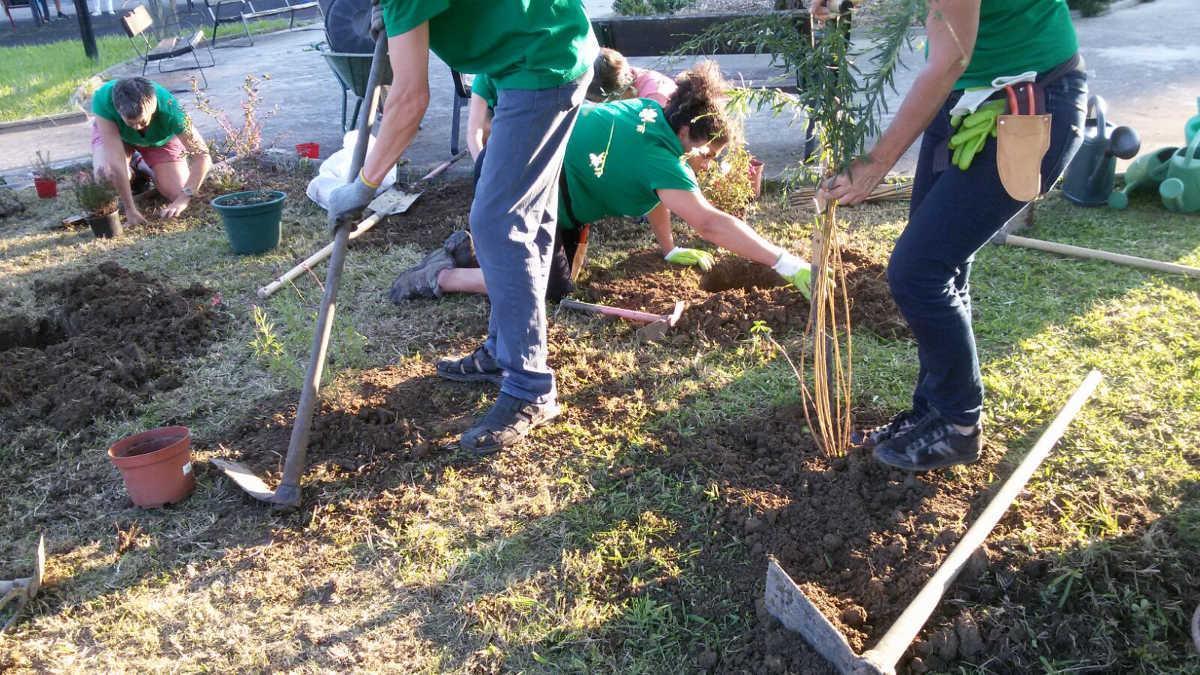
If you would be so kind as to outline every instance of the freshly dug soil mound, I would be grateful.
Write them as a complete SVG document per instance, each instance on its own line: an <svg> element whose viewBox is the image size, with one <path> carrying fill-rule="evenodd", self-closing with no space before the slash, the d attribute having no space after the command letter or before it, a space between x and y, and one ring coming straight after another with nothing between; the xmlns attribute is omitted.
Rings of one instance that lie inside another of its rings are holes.
<svg viewBox="0 0 1200 675"><path fill-rule="evenodd" d="M384 247L394 245L412 245L425 253L442 244L448 235L456 230L469 230L469 213L474 194L473 180L469 177L451 179L420 188L421 194L405 213L390 216L356 241L356 245L371 245Z"/></svg>
<svg viewBox="0 0 1200 675"><path fill-rule="evenodd" d="M676 300L684 300L689 305L673 334L676 340L699 335L720 344L728 344L747 338L754 322L763 321L779 335L804 329L808 320L809 302L769 267L728 255L706 273L665 263L657 250L635 252L613 269L595 271L582 289L588 300L626 308L657 312L668 312ZM850 310L852 327L866 329L888 339L905 338L911 335L891 296L884 264L858 249L848 248L841 252L851 304Z"/></svg>
<svg viewBox="0 0 1200 675"><path fill-rule="evenodd" d="M665 443L674 448L670 462L676 468L710 473L728 499L715 525L750 548L750 560L742 569L711 572L741 585L734 595L761 599L767 556L772 554L857 651L865 650L883 634L961 537L964 527L987 502L988 470L976 465L954 476L944 473L912 475L880 465L864 449L853 450L847 457L829 457L818 451L809 437L801 407L779 407L766 416L756 416L684 437L671 434ZM742 649L728 650L717 670L740 672L828 672L828 664L798 643L801 638L784 630L760 607L758 628L747 635ZM984 645L978 635L964 628L965 640L921 650L942 663L977 657ZM963 574L962 583L970 583L988 565L985 557ZM988 448L984 459L995 459L1003 451ZM869 415L858 415L856 425L870 424Z"/></svg>
<svg viewBox="0 0 1200 675"><path fill-rule="evenodd" d="M389 367L366 371L355 391L338 395L332 400L323 400L315 414L308 447L310 466L323 466L336 472L362 473L380 465L392 468L403 460L422 461L446 450L472 423L472 405L478 396L477 388L449 383L436 377L430 362L404 367ZM287 449L295 416L297 393L288 391L255 407L272 413L251 418L236 427L222 445L233 451L250 466L265 473L281 470L280 458Z"/></svg>
<svg viewBox="0 0 1200 675"><path fill-rule="evenodd" d="M213 293L199 284L178 291L145 274L129 271L114 263L105 263L96 268L60 282L38 283L35 289L40 298L59 301L56 308L43 317L8 316L0 319L0 414L24 422L37 419L60 431L71 432L87 426L95 417L133 406L154 392L172 390L182 383L177 360L203 351L214 340L226 318L213 308Z"/></svg>

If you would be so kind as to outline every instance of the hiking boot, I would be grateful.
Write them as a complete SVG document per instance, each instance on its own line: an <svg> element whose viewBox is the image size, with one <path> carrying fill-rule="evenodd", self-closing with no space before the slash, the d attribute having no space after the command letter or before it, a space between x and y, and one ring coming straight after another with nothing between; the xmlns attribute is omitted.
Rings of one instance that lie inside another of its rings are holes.
<svg viewBox="0 0 1200 675"><path fill-rule="evenodd" d="M869 449L900 434L906 433L916 425L920 418L913 410L905 410L894 415L889 422L872 428L852 431L850 439L852 444Z"/></svg>
<svg viewBox="0 0 1200 675"><path fill-rule="evenodd" d="M440 377L454 381L465 382L490 382L499 385L503 379L503 371L492 356L488 354L485 347L481 346L472 353L459 359L442 359L436 365L436 371Z"/></svg>
<svg viewBox="0 0 1200 675"><path fill-rule="evenodd" d="M935 411L924 416L908 431L881 442L874 447L874 455L877 460L889 466L910 471L924 471L977 461L982 445L981 426L977 423L971 433L963 434L950 422Z"/></svg>
<svg viewBox="0 0 1200 675"><path fill-rule="evenodd" d="M444 270L454 267L454 262L444 248L438 248L427 255L417 264L401 272L394 282L389 293L389 298L396 304L415 298L433 298L440 297L442 293L437 281L439 273Z"/></svg>
<svg viewBox="0 0 1200 675"><path fill-rule="evenodd" d="M477 424L465 432L461 439L461 446L464 451L475 456L488 455L521 442L534 428L544 425L560 415L561 409L557 403L537 404L522 400L502 392L493 406Z"/></svg>
<svg viewBox="0 0 1200 675"><path fill-rule="evenodd" d="M475 254L472 237L468 231L455 231L445 240L443 247L450 256L455 267L459 268L470 267L479 267Z"/></svg>

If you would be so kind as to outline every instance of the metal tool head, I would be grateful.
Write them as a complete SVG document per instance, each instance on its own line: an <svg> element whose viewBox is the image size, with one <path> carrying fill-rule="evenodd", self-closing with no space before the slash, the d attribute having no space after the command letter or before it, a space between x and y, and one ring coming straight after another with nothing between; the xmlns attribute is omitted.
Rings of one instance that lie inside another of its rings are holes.
<svg viewBox="0 0 1200 675"><path fill-rule="evenodd" d="M406 212L412 204L422 194L419 192L409 193L394 187L376 196L368 205L368 209L375 213L386 216Z"/></svg>
<svg viewBox="0 0 1200 675"><path fill-rule="evenodd" d="M666 336L667 332L677 324L687 304L682 301L676 301L673 311L669 314L664 315L659 319L640 328L636 331L636 335L639 340L648 342L661 340Z"/></svg>
<svg viewBox="0 0 1200 675"><path fill-rule="evenodd" d="M257 476L244 464L219 458L211 458L211 463L218 468L240 488L255 499L272 505L279 509L285 510L297 507L300 502L300 492L297 487L282 486L277 490L271 490L262 479Z"/></svg>

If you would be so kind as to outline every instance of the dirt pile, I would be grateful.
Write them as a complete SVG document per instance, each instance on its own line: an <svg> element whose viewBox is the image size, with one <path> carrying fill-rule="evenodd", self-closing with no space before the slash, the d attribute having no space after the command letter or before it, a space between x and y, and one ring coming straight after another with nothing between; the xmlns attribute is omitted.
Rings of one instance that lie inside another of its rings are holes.
<svg viewBox="0 0 1200 675"><path fill-rule="evenodd" d="M448 179L444 182L435 182L423 188L418 188L421 194L405 213L390 216L356 241L356 246L367 245L383 247L403 245L411 245L422 251L428 251L442 244L448 235L456 230L469 230L469 213L474 194L473 180L469 177Z"/></svg>
<svg viewBox="0 0 1200 675"><path fill-rule="evenodd" d="M728 570L725 578L740 579L742 597L761 598L767 555L773 555L857 650L864 650L883 634L960 538L978 508L986 504L989 471L976 465L956 476L940 474L912 475L880 465L865 450L855 450L845 457L828 457L816 450L806 430L803 409L793 406L777 408L767 417L752 417L693 436L668 438L675 469L700 467L720 483L728 502L714 524L750 548L751 559L742 571ZM797 636L782 629L760 606L758 629L746 635L744 649L729 651L720 669L751 672L825 672L827 665L807 649L796 649ZM984 640L964 627L965 638L919 647L930 666L977 657ZM988 566L984 557L961 580L967 585Z"/></svg>
<svg viewBox="0 0 1200 675"><path fill-rule="evenodd" d="M675 333L677 339L699 335L720 344L728 344L747 338L755 321L764 321L777 335L804 329L808 320L809 302L770 268L741 258L726 256L710 271L701 275L694 270L664 263L658 251L637 251L612 269L594 271L581 289L588 300L628 308L656 312L669 311L675 300L684 300L688 306ZM905 338L911 334L891 297L884 263L857 249L846 248L842 255L850 301L851 324L888 339Z"/></svg>
<svg viewBox="0 0 1200 675"><path fill-rule="evenodd" d="M158 391L168 391L181 385L178 359L202 352L216 337L226 318L214 306L213 292L199 285L176 290L145 274L129 271L111 262L62 281L36 284L36 294L54 308L42 317L12 316L0 318L0 414L16 421L15 427L35 418L60 431L69 432L84 428L97 416L131 407Z"/></svg>

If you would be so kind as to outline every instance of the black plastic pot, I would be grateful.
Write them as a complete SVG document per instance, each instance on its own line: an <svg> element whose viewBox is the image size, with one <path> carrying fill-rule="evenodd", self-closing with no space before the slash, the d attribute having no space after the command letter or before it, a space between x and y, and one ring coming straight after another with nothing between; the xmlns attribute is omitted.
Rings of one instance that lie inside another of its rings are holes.
<svg viewBox="0 0 1200 675"><path fill-rule="evenodd" d="M119 213L115 211L108 214L102 215L91 215L85 216L85 220L90 227L96 238L111 238L121 236L123 232L123 228L120 219Z"/></svg>

